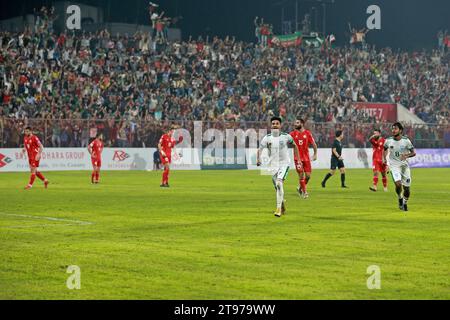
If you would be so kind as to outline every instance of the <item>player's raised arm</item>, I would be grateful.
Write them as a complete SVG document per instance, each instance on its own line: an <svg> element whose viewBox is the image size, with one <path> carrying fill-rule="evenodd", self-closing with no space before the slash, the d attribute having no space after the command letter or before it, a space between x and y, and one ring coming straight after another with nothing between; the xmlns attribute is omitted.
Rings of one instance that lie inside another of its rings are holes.
<svg viewBox="0 0 450 320"><path fill-rule="evenodd" d="M183 136L180 136L177 141L176 144L176 146L174 146L174 149L173 149L176 154L178 154L178 155L181 159L183 155L181 152L180 153L176 147L178 145L182 143L184 140Z"/></svg>

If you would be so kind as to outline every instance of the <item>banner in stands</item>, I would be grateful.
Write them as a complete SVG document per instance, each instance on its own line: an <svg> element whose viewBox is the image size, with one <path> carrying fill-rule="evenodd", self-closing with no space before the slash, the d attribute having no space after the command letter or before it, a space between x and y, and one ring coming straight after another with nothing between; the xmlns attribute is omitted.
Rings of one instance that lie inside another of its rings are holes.
<svg viewBox="0 0 450 320"><path fill-rule="evenodd" d="M224 149L221 155L209 156L207 152L202 155L199 149L180 149L172 157L172 170L240 169L259 170L256 164L256 149L237 150L233 153L227 153ZM108 171L145 171L158 170L157 163L159 156L155 148L149 149L109 148L104 150L102 161L102 169ZM90 156L87 150L79 148L70 148L68 149L45 149L40 165L41 171L91 171L92 167ZM450 168L450 149L417 149L417 157L408 160L413 168ZM0 172L29 172L28 159L21 154L21 149L0 149ZM346 167L350 169L372 169L372 149L344 149L343 156ZM331 149L318 149L318 160L312 163L313 169L330 169ZM268 160L266 150L262 156L263 162ZM292 170L295 163L291 162ZM203 164L199 161L203 158Z"/></svg>
<svg viewBox="0 0 450 320"><path fill-rule="evenodd" d="M417 152L417 156L409 160L410 164L412 168L450 168L450 149L419 149L415 151Z"/></svg>
<svg viewBox="0 0 450 320"><path fill-rule="evenodd" d="M284 47L289 47L300 46L302 42L302 34L301 32L297 32L293 34L283 35L277 35L273 37L271 41L273 45Z"/></svg>
<svg viewBox="0 0 450 320"><path fill-rule="evenodd" d="M354 105L356 109L363 110L370 116L374 116L377 120L387 122L393 123L398 121L397 104L369 103L355 103Z"/></svg>
<svg viewBox="0 0 450 320"><path fill-rule="evenodd" d="M321 48L325 40L324 38L319 37L319 35L314 33L310 35L303 35L302 32L296 32L292 34L282 35L275 35L271 40L271 45L282 47L296 47L301 46L309 48Z"/></svg>

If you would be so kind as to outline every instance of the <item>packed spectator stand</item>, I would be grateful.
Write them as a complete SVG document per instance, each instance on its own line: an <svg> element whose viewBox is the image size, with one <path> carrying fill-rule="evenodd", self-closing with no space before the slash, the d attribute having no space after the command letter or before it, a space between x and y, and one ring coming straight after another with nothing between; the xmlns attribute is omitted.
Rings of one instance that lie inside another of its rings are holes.
<svg viewBox="0 0 450 320"><path fill-rule="evenodd" d="M139 32L133 35L111 35L106 29L95 33L73 32L55 34L49 24L44 23L44 27L35 27L19 33L0 32L0 127L1 147L17 147L21 145L21 135L25 126L31 125L41 137L46 147L85 147L90 139L99 131L104 133L107 145L122 147L154 147L161 132L174 122L192 130L193 121L204 121L204 127L233 128L255 128L266 127L268 118L273 114L280 115L291 123L298 117L304 118L317 137L319 145L327 145L336 127L343 127L347 132L346 144L358 147L368 146L367 138L375 126L388 130L389 124L380 122L354 106L355 102L400 103L429 125L410 126L407 133L415 140L418 147L450 147L449 53L443 50L407 52L384 49L347 47L335 48L278 48L237 41L233 38L204 40L200 39L182 42L154 41L151 34Z"/></svg>

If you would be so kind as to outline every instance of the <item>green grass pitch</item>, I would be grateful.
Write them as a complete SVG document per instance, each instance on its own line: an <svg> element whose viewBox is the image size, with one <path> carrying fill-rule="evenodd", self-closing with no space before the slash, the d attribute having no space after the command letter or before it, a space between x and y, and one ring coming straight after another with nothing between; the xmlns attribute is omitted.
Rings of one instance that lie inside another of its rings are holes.
<svg viewBox="0 0 450 320"><path fill-rule="evenodd" d="M302 201L296 194L296 173L291 171L286 184L288 215L280 219L274 218L275 196L270 177L247 171L218 171L172 172L171 189L159 189L160 172L103 172L101 186L90 185L90 172L46 173L52 183L47 191L38 180L32 192L22 190L28 181L28 174L0 174L0 299L227 299L237 300L256 299L450 299L450 182L448 169L434 170L413 170L412 198L408 215L398 211L395 193L390 183L390 193L371 193L368 189L371 183L371 170L352 170L347 173L350 190L341 190L339 176L332 178L324 191L319 185L326 171L315 171L310 186L311 199ZM67 269L71 264L81 267L81 290L71 290L66 287ZM381 271L381 290L367 289L367 267L378 265Z"/></svg>

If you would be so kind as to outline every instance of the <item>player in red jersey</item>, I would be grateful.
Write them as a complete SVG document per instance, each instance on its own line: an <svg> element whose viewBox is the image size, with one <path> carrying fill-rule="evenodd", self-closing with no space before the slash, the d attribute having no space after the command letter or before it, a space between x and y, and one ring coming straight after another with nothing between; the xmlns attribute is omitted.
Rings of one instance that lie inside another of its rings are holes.
<svg viewBox="0 0 450 320"><path fill-rule="evenodd" d="M374 132L373 136L369 138L370 142L373 147L373 170L374 174L373 181L373 186L369 189L374 192L377 192L378 188L379 177L379 173L381 173L385 193L388 191L387 186L387 177L388 169L387 164L383 162L384 144L385 146L386 139L382 137L381 130L377 128Z"/></svg>
<svg viewBox="0 0 450 320"><path fill-rule="evenodd" d="M183 141L183 137L181 135L177 142L173 137L173 133L178 127L172 126L169 132L163 135L160 140L158 145L158 149L160 154L161 162L163 164L164 168L161 187L164 188L169 188L169 180L170 166L172 158L172 151L175 147L175 146Z"/></svg>
<svg viewBox="0 0 450 320"><path fill-rule="evenodd" d="M306 122L302 119L298 119L295 123L295 130L292 132L290 134L298 148L300 153L300 159L294 158L295 163L297 172L299 176L299 188L297 189L300 195L305 199L309 197L307 190L307 185L311 179L312 169L311 160L309 152L309 147L312 146L314 150L313 161L317 160L318 147L310 131L309 131L304 128Z"/></svg>
<svg viewBox="0 0 450 320"><path fill-rule="evenodd" d="M100 172L102 164L102 160L101 157L103 150L104 147L103 138L102 134L97 134L96 139L94 139L88 147L88 151L90 154L93 167L93 171L91 177L91 183L94 184L98 184L99 182Z"/></svg>
<svg viewBox="0 0 450 320"><path fill-rule="evenodd" d="M25 187L26 191L32 188L37 176L43 182L46 189L48 188L49 182L38 170L43 150L43 146L38 137L33 134L31 127L27 127L25 130L23 154L27 153L28 157L31 174L29 184Z"/></svg>

